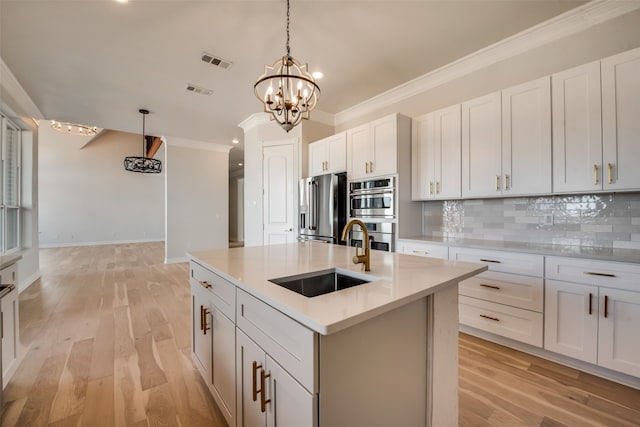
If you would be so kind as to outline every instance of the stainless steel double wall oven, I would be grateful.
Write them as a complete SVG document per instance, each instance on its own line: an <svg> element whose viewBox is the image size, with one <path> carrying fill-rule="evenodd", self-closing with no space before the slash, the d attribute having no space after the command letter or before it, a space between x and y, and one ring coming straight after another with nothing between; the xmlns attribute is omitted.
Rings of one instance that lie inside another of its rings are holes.
<svg viewBox="0 0 640 427"><path fill-rule="evenodd" d="M369 236L370 249L389 251L395 251L395 240L396 194L395 177L385 177L371 180L353 181L349 183L349 216L353 218L359 218L365 223ZM363 234L361 230L351 230L349 245L363 247Z"/></svg>

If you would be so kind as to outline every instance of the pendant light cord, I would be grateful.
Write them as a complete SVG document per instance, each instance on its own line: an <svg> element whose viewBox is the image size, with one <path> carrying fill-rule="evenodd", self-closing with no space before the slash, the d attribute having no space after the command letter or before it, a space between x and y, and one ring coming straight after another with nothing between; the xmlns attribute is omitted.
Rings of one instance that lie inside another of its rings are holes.
<svg viewBox="0 0 640 427"><path fill-rule="evenodd" d="M290 54L290 0L287 0L287 18L286 33L287 37L286 42L286 49L287 55L289 58Z"/></svg>

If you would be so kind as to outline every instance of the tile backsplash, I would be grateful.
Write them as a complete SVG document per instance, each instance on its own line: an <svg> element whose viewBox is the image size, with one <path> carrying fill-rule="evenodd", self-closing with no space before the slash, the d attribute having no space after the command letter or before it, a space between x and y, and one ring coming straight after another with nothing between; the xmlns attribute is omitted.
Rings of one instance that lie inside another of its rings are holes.
<svg viewBox="0 0 640 427"><path fill-rule="evenodd" d="M438 237L460 238L570 245L587 247L640 249L640 192L627 193L596 194L495 199L423 202L423 235Z"/></svg>

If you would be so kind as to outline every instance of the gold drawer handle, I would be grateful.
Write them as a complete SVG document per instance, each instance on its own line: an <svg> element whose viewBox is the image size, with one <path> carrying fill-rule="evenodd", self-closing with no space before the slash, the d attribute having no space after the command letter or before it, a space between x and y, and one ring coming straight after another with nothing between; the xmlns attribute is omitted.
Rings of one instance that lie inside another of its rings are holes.
<svg viewBox="0 0 640 427"><path fill-rule="evenodd" d="M207 314L208 316L211 312L206 308L203 308L203 335L206 335L208 330L210 330L211 329L207 322Z"/></svg>
<svg viewBox="0 0 640 427"><path fill-rule="evenodd" d="M594 185L598 185L598 165L596 164L593 165L594 179Z"/></svg>
<svg viewBox="0 0 640 427"><path fill-rule="evenodd" d="M483 262L496 263L501 263L501 261L488 259L481 259L479 260Z"/></svg>
<svg viewBox="0 0 640 427"><path fill-rule="evenodd" d="M266 412L266 404L271 402L271 399L266 399L265 395L265 391L266 379L270 377L270 373L265 373L264 369L262 369L261 372L260 376L261 388L260 392L261 396L261 412Z"/></svg>
<svg viewBox="0 0 640 427"><path fill-rule="evenodd" d="M206 281L199 281L198 283L203 287L206 289L210 288L213 286Z"/></svg>
<svg viewBox="0 0 640 427"><path fill-rule="evenodd" d="M415 250L411 251L415 254L429 254L429 252L425 251Z"/></svg>
<svg viewBox="0 0 640 427"><path fill-rule="evenodd" d="M496 290L500 290L501 288L497 286L485 284L484 283L480 283L480 286L483 287L492 289Z"/></svg>
<svg viewBox="0 0 640 427"><path fill-rule="evenodd" d="M613 182L612 175L612 171L613 167L612 163L608 163L608 184L612 184Z"/></svg>
<svg viewBox="0 0 640 427"><path fill-rule="evenodd" d="M611 277L613 278L617 276L614 274L602 273L585 271L584 274L589 275L599 276L606 277Z"/></svg>
<svg viewBox="0 0 640 427"><path fill-rule="evenodd" d="M484 318L494 321L498 322L501 320L495 317L487 316L489 315L480 314L479 316L483 318Z"/></svg>
<svg viewBox="0 0 640 427"><path fill-rule="evenodd" d="M262 368L262 365L257 363L256 361L253 361L252 372L253 370L252 378L252 382L253 388L252 392L253 402L257 401L257 394L260 392L257 387L257 371Z"/></svg>

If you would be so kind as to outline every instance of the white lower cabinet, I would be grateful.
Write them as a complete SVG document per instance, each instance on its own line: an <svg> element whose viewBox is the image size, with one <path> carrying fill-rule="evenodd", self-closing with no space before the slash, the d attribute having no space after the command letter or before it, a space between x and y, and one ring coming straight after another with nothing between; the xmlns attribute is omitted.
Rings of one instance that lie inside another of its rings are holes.
<svg viewBox="0 0 640 427"><path fill-rule="evenodd" d="M2 345L2 378L4 384L0 384L0 387L4 387L9 381L18 364L19 321L19 298L17 286L13 290L0 300L0 322ZM4 285L12 285L16 286L17 281L16 276L17 270L16 263L0 271L0 283Z"/></svg>
<svg viewBox="0 0 640 427"><path fill-rule="evenodd" d="M545 349L640 378L640 341L637 337L640 323L640 292L628 288L636 289L640 275L640 265L624 263L553 257L547 257L547 277L554 278L546 281L545 340Z"/></svg>
<svg viewBox="0 0 640 427"><path fill-rule="evenodd" d="M235 375L236 367L235 322L228 317L229 311L229 304L233 304L233 318L235 318L235 286L192 261L191 266L192 319L192 357L205 382L227 422L231 426L235 426L236 412L236 380Z"/></svg>
<svg viewBox="0 0 640 427"><path fill-rule="evenodd" d="M281 427L317 426L316 397L303 387L263 350L239 329L237 329L236 343L237 347L237 376L240 380L237 389L238 415L238 425L248 427L283 426Z"/></svg>

